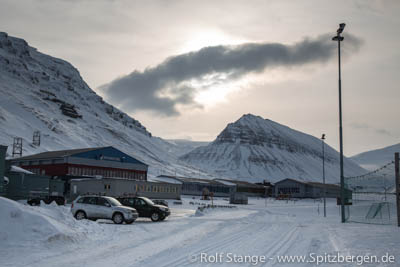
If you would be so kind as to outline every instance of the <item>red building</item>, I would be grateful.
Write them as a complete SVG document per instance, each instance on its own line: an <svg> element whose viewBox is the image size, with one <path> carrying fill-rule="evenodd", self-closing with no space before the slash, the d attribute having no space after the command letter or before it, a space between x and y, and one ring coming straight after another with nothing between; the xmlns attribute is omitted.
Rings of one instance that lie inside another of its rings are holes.
<svg viewBox="0 0 400 267"><path fill-rule="evenodd" d="M148 165L110 146L111 147L88 148L68 150L45 152L10 160L12 165L16 165L37 174L58 177L67 180L80 177L96 177L119 178L138 180L147 180Z"/></svg>

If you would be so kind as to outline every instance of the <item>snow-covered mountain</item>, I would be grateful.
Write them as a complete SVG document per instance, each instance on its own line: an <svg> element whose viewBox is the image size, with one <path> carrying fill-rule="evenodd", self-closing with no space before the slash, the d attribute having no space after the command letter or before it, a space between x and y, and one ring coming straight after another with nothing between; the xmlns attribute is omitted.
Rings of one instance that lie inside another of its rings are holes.
<svg viewBox="0 0 400 267"><path fill-rule="evenodd" d="M198 147L207 145L211 142L201 141L195 141L183 139L169 139L165 140L168 141L172 145L169 149L170 152L178 156L181 156L188 153Z"/></svg>
<svg viewBox="0 0 400 267"><path fill-rule="evenodd" d="M390 162L394 160L394 153L396 152L400 152L400 143L393 145L389 146L379 149L369 151L358 154L350 158L364 168L371 171L377 169Z"/></svg>
<svg viewBox="0 0 400 267"><path fill-rule="evenodd" d="M41 53L29 46L25 40L8 36L6 33L0 33L0 144L9 145L9 156L14 137L23 137L23 155L37 153L49 150L102 146L111 145L129 154L150 165L149 171L150 175L178 173L180 175L203 174L200 170L194 169L179 162L173 152L180 150L177 144L167 142L157 137L152 137L151 133L138 121L106 102L87 86L77 70L68 62ZM38 148L32 144L33 131L41 131L41 144Z"/></svg>
<svg viewBox="0 0 400 267"><path fill-rule="evenodd" d="M261 181L265 179L274 182L278 181L284 178L291 178L308 181L322 181L322 145L321 140L310 135L292 129L288 127L260 117L249 114L243 116L235 122L228 125L213 142L206 146L200 147L179 158L189 163L216 173L223 176L249 181ZM339 153L325 143L325 168L327 181L333 183L339 182ZM346 158L344 164L346 177L364 173L366 171L350 160Z"/></svg>

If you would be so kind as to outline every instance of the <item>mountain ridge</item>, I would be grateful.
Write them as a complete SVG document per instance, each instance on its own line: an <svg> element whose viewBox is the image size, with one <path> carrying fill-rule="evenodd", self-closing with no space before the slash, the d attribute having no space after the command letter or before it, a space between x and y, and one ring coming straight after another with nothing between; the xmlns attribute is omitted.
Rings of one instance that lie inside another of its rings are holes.
<svg viewBox="0 0 400 267"><path fill-rule="evenodd" d="M248 179L255 182L266 180L273 182L286 178L292 178L307 181L322 181L322 141L315 137L290 128L274 121L250 114L246 114L233 123L229 123L221 132L213 142L206 146L200 147L180 157L181 160L201 168L209 167L209 171L217 174L239 179ZM325 143L325 157L327 180L333 183L339 183L339 153ZM359 174L366 171L346 157L345 162L345 169L349 175Z"/></svg>
<svg viewBox="0 0 400 267"><path fill-rule="evenodd" d="M10 152L14 137L21 137L23 141L23 155L27 155L52 150L59 150L76 148L99 147L111 145L134 157L150 166L149 171L150 176L166 173L171 174L176 172L181 175L189 175L195 173L205 176L202 171L180 162L175 155L168 152L174 148L174 145L158 137L153 136L140 122L105 101L90 88L82 78L78 70L68 62L39 52L36 48L30 47L25 40L9 36L6 32L0 32L0 105L0 122L2 126L0 133L0 143L8 145ZM41 131L41 146L32 145L32 136L34 131Z"/></svg>
<svg viewBox="0 0 400 267"><path fill-rule="evenodd" d="M351 157L352 160L356 162L361 166L371 171L377 169L390 162L394 160L394 153L396 152L400 152L400 143L396 144L377 149L371 150L364 152L358 154Z"/></svg>

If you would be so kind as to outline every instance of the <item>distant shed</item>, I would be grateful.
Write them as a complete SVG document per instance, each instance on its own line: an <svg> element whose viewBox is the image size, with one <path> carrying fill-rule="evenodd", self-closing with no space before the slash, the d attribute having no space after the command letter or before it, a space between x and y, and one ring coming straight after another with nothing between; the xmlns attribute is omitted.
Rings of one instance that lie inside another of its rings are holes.
<svg viewBox="0 0 400 267"><path fill-rule="evenodd" d="M233 184L229 184L220 182L213 180L197 178L179 177L164 175L159 176L154 179L170 179L181 182L182 194L187 195L193 195L202 196L205 191L207 191L217 197L229 197L232 193L236 191L236 186Z"/></svg>
<svg viewBox="0 0 400 267"><path fill-rule="evenodd" d="M295 198L319 198L323 197L324 191L324 187L326 191L326 197L333 198L340 197L340 186L333 184L324 184L316 182L305 182L287 178L275 183L274 189L275 191L275 196L283 195L288 196ZM351 190L345 189L345 193L351 197Z"/></svg>
<svg viewBox="0 0 400 267"><path fill-rule="evenodd" d="M238 193L242 193L248 196L265 196L266 194L266 190L267 190L266 186L252 183L249 182L236 180L222 179L218 178L220 179L215 179L213 180L222 183L228 183L234 186L235 186L237 194Z"/></svg>
<svg viewBox="0 0 400 267"><path fill-rule="evenodd" d="M71 184L70 199L73 200L79 195L94 194L116 197L125 196L142 196L154 199L180 199L181 195L181 184L161 182L141 181L116 178L104 178L100 179L86 178L81 179L75 179L71 180Z"/></svg>

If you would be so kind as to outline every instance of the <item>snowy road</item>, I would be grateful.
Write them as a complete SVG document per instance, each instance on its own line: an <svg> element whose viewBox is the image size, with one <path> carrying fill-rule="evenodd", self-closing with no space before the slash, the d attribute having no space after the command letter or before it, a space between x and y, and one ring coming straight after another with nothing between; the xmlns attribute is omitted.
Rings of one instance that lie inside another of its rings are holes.
<svg viewBox="0 0 400 267"><path fill-rule="evenodd" d="M400 232L398 227L354 224L341 225L338 221L338 210L332 201L328 208L329 217L324 219L317 211L320 204L312 201L287 202L281 201L270 201L266 208L263 200L252 199L252 205L244 206L234 209L212 211L201 216L194 216L193 207L173 208L174 215L165 222L157 223L142 219L131 225L117 225L106 223L97 224L98 228L91 238L76 241L56 240L37 247L22 247L9 253L6 262L0 256L0 266L70 266L177 266L316 266L316 263L305 262L291 263L279 262L278 257L289 255L297 256L322 255L340 253L344 255L376 255L380 257L387 253L399 257ZM322 263L318 266L357 266L357 263ZM372 266L400 266L395 263L381 264L370 265ZM265 259L262 263L259 259Z"/></svg>

